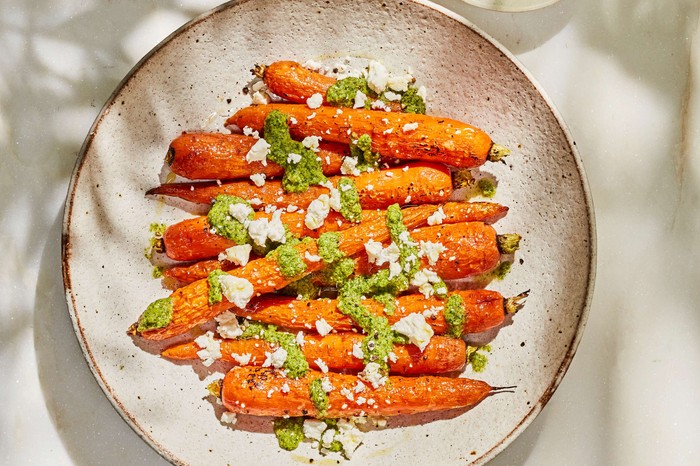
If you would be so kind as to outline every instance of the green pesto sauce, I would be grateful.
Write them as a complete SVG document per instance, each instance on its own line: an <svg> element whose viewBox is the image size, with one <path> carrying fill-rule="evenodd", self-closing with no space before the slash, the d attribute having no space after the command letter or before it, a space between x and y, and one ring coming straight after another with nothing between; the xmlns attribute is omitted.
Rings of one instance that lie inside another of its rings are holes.
<svg viewBox="0 0 700 466"><path fill-rule="evenodd" d="M329 406L329 401L327 393L323 390L322 385L322 378L316 378L310 382L309 387L309 394L312 401L315 407L318 411L318 417L324 417L327 410Z"/></svg>
<svg viewBox="0 0 700 466"><path fill-rule="evenodd" d="M358 160L356 167L360 172L364 172L370 169L378 169L381 157L380 154L371 150L372 142L372 138L368 134L364 134L357 139L350 142L350 156Z"/></svg>
<svg viewBox="0 0 700 466"><path fill-rule="evenodd" d="M409 87L403 94L401 98L401 106L405 113L424 114L426 113L426 106L424 101L422 97L418 94L417 89L413 87Z"/></svg>
<svg viewBox="0 0 700 466"><path fill-rule="evenodd" d="M318 254L326 264L330 264L344 257L344 253L339 249L340 239L340 234L335 232L327 232L322 234L321 234L317 240L317 244Z"/></svg>
<svg viewBox="0 0 700 466"><path fill-rule="evenodd" d="M353 179L348 177L342 177L338 182L338 189L340 193L341 208L340 213L346 219L352 222L360 222L362 218L362 208L360 202L359 194L355 183Z"/></svg>
<svg viewBox="0 0 700 466"><path fill-rule="evenodd" d="M295 450L304 439L304 433L303 429L304 419L303 417L293 417L289 418L278 418L273 421L273 429L279 444L280 448L289 451Z"/></svg>
<svg viewBox="0 0 700 466"><path fill-rule="evenodd" d="M397 244L400 252L400 257L399 262L408 280L413 277L420 268L420 261L418 258L419 251L416 243L411 239L407 229L403 223L401 210L398 204L393 204L387 209L386 220L386 224L391 236L392 241ZM410 259L415 257L415 261Z"/></svg>
<svg viewBox="0 0 700 466"><path fill-rule="evenodd" d="M395 295L389 292L380 293L375 295L373 299L380 303L384 305L384 310L387 315L392 316L396 308L396 299Z"/></svg>
<svg viewBox="0 0 700 466"><path fill-rule="evenodd" d="M238 338L243 339L250 339L257 338L282 347L287 353L287 357L284 364L288 377L293 378L298 378L303 376L308 371L309 367L303 352L297 343L293 334L286 332L278 331L276 326L272 325L267 325L255 322L251 322L244 330L242 335Z"/></svg>
<svg viewBox="0 0 700 466"><path fill-rule="evenodd" d="M144 256L150 261L154 252L163 252L162 238L167 228L166 224L158 223L150 223L149 230L152 235L149 240L149 245L144 251ZM158 278L160 277L155 277L155 273L153 278Z"/></svg>
<svg viewBox="0 0 700 466"><path fill-rule="evenodd" d="M219 277L223 275L228 275L223 271L219 269L213 271L208 275L207 279L209 286L208 302L211 306L222 301L222 290L220 282Z"/></svg>
<svg viewBox="0 0 700 466"><path fill-rule="evenodd" d="M153 329L166 327L172 321L173 305L172 298L169 297L156 300L150 304L140 317L138 322L137 331L140 332Z"/></svg>
<svg viewBox="0 0 700 466"><path fill-rule="evenodd" d="M322 166L315 152L303 146L302 142L294 141L290 135L286 115L277 110L273 110L267 116L264 123L264 135L266 142L271 145L268 158L284 168L284 174L282 180L283 191L297 193L307 191L310 185L318 185L327 181L322 171ZM297 163L288 162L288 156L292 153L300 155L302 159Z"/></svg>
<svg viewBox="0 0 700 466"><path fill-rule="evenodd" d="M152 270L152 277L156 279L161 278L163 277L164 267L162 266L154 266Z"/></svg>
<svg viewBox="0 0 700 466"><path fill-rule="evenodd" d="M298 280L293 282L280 290L281 293L288 296L301 297L301 299L308 300L315 299L319 296L320 288L315 284L314 284L312 275L308 275Z"/></svg>
<svg viewBox="0 0 700 466"><path fill-rule="evenodd" d="M357 77L348 77L339 80L329 88L326 94L326 101L333 106L348 107L353 107L355 102L356 93L359 91L368 96L372 97L376 97L376 93L370 89L365 78ZM371 104L371 100L368 98L366 105L367 109Z"/></svg>
<svg viewBox="0 0 700 466"><path fill-rule="evenodd" d="M250 207L250 203L239 197L221 194L217 195L211 208L207 216L209 224L214 231L219 235L233 241L239 245L245 244L251 242L247 229L241 222L231 217L229 210L229 205L241 203ZM247 219L251 220L254 219L254 215L252 210Z"/></svg>
<svg viewBox="0 0 700 466"><path fill-rule="evenodd" d="M459 338L462 336L467 317L463 299L459 294L453 294L447 299L443 313L447 324L447 334L452 337Z"/></svg>
<svg viewBox="0 0 700 466"><path fill-rule="evenodd" d="M297 249L294 244L287 244L285 243L274 250L272 256L276 259L283 277L290 278L297 276L302 273L308 268L301 254Z"/></svg>
<svg viewBox="0 0 700 466"><path fill-rule="evenodd" d="M328 285L342 286L354 274L356 266L355 260L351 258L343 258L336 261L326 267L321 273L322 282Z"/></svg>
<svg viewBox="0 0 700 466"><path fill-rule="evenodd" d="M505 261L500 263L498 267L491 272L494 278L499 280L503 280L509 272L511 270L512 262Z"/></svg>
<svg viewBox="0 0 700 466"><path fill-rule="evenodd" d="M475 347L469 346L467 349L467 358L469 363L472 367L472 370L479 373L484 371L488 362L488 357L483 353L487 352L491 353L492 349L490 345L485 345L483 346Z"/></svg>
<svg viewBox="0 0 700 466"><path fill-rule="evenodd" d="M478 181L477 186L479 191L482 196L488 198L493 198L496 193L496 185L491 179L487 178L482 178Z"/></svg>

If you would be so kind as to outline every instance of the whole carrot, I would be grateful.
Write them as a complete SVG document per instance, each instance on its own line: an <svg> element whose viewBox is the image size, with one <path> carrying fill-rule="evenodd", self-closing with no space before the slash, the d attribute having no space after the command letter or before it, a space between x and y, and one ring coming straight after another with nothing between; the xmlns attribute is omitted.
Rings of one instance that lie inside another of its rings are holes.
<svg viewBox="0 0 700 466"><path fill-rule="evenodd" d="M169 297L152 303L142 315L137 323L131 326L129 333L138 334L147 339L162 340L184 333L198 325L205 323L226 310L236 306L223 297L221 302L213 304L209 303L210 285L206 279L196 281L173 292ZM303 270L293 277L285 276L275 257L264 257L248 262L244 267L230 271L231 276L248 281L252 286L253 297L281 289L290 283L318 270L323 266L323 262L308 259L318 254L318 248L315 241L298 243L291 252L304 264ZM338 232L338 250L349 257L357 254L371 238L381 242L389 238L390 234L384 219L380 218L370 222L366 222L344 231ZM410 230L426 224L428 218L438 210L438 206L430 205L422 205L401 210L404 225Z"/></svg>
<svg viewBox="0 0 700 466"><path fill-rule="evenodd" d="M366 209L383 209L396 202L418 204L444 202L449 198L452 192L452 180L448 169L440 164L418 163L409 165L407 169L394 168L362 174L353 178L359 194L362 207ZM218 194L228 194L250 200L256 199L260 202L253 204L254 209L269 205L280 207L294 206L305 208L322 194L328 194L328 189L321 186L310 186L307 191L300 193L285 193L280 180L267 181L261 188L248 181L235 181L224 183L209 182L164 184L148 191L146 195L160 195L177 197L191 202L204 204L212 202ZM332 177L328 179L336 186L340 177Z"/></svg>
<svg viewBox="0 0 700 466"><path fill-rule="evenodd" d="M392 157L403 160L420 160L445 163L456 167L469 168L480 166L487 160L497 161L508 153L507 149L492 142L490 137L480 129L453 119L416 114L388 112L359 109L338 109L330 107L321 107L314 110L305 105L293 104L271 104L246 107L238 111L226 121L226 126L242 128L247 126L259 131L263 129L265 119L270 111L277 110L289 116L289 127L292 137L321 136L326 140L347 144L359 136L370 135L372 139L372 150L386 157Z"/></svg>
<svg viewBox="0 0 700 466"><path fill-rule="evenodd" d="M163 248L169 258L180 261L190 261L215 257L227 248L234 246L235 242L211 232L211 228L206 217L203 216L182 221L168 227L163 236ZM490 224L494 223L506 215L508 208L500 204L484 202L448 202L443 205L444 218L443 224L475 221ZM315 230L307 229L304 223L304 214L295 213L283 213L281 220L296 236L308 236L315 237L324 232L331 231L340 231L348 228L354 224L346 221L339 214L331 212L321 228ZM374 210L363 210L362 215L363 221L368 221L380 216L384 216L386 212ZM256 212L256 218L270 216L262 212Z"/></svg>
<svg viewBox="0 0 700 466"><path fill-rule="evenodd" d="M339 311L337 307L338 301L333 299L302 300L281 296L266 296L253 301L244 309L233 309L232 311L242 317L295 330L303 330L314 327L316 320L324 319L337 332L347 332L357 327L353 320ZM505 298L497 291L480 289L455 291L451 293L460 296L467 316L463 329L464 334L479 333L501 325L508 314L514 314L520 308L527 293L510 298ZM426 298L421 294L409 294L397 298L397 307L390 316L385 313L384 305L372 299L363 300L362 304L372 315L385 316L392 324L412 313L422 313L427 316L426 320L436 334L447 333L448 325L444 314L446 301L435 297Z"/></svg>
<svg viewBox="0 0 700 466"><path fill-rule="evenodd" d="M266 368L246 367L234 367L225 376L221 392L221 398L226 409L235 413L263 416L304 416L336 418L360 415L381 416L391 416L472 407L491 394L493 389L485 382L471 379L436 376L405 377L401 376L389 376L387 383L376 388L365 382L362 393L354 390L362 380L356 376L330 372L326 374L316 371L310 371L300 379L289 379L278 370ZM328 378L332 389L327 395L327 408L321 413L310 397L310 385L314 380ZM352 394L352 399L347 394Z"/></svg>
<svg viewBox="0 0 700 466"><path fill-rule="evenodd" d="M268 178L273 176L280 177L284 174L283 168L270 160L264 165L258 161L250 162L246 161L246 155L253 145L259 140L255 137L236 134L206 133L185 133L172 140L166 158L166 162L170 167L171 171L183 177L195 180L210 179L229 179L246 178L256 174L264 174ZM339 174L343 156L349 155L349 146L335 143L320 142L317 155L321 160L323 172L327 175Z"/></svg>
<svg viewBox="0 0 700 466"><path fill-rule="evenodd" d="M416 345L395 345L393 352L396 356L395 360L389 361L390 373L408 375L444 373L461 370L466 362L466 346L463 340L445 337L433 336L422 353ZM323 336L312 334L305 335L302 350L307 361L312 369L319 369L317 362L320 358L331 371L361 371L364 367L363 360L353 355L353 346L360 344L365 336L355 333L348 332ZM249 361L242 365L261 366L266 359L265 352L274 352L275 345L257 339L239 340L224 339L219 341L223 360L240 366L240 355L250 355ZM190 360L198 358L197 352L202 349L194 342L188 342L169 347L160 354L164 357L176 360Z"/></svg>

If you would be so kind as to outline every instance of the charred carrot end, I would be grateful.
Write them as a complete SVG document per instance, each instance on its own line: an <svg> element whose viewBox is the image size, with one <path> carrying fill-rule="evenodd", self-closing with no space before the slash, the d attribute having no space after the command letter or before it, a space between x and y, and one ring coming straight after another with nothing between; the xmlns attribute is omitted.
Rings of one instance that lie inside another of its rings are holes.
<svg viewBox="0 0 700 466"><path fill-rule="evenodd" d="M479 403L492 392L491 386L480 380L435 376L408 377L398 376L389 376L384 384L376 387L354 375L309 371L305 376L298 379L288 379L278 370L265 368L237 367L229 371L225 377L221 392L222 401L227 410L237 413L265 416L310 416L317 417L321 414L329 419L359 415L390 416L472 407ZM327 401L322 412L315 404L310 394L313 381L327 379L333 389L327 395ZM354 392L359 381L364 388L360 393ZM346 395L352 393L352 399Z"/></svg>
<svg viewBox="0 0 700 466"><path fill-rule="evenodd" d="M514 254L519 248L520 242L522 238L519 234L501 234L497 236L497 242L499 251L503 254Z"/></svg>
<svg viewBox="0 0 700 466"><path fill-rule="evenodd" d="M470 168L482 165L488 158L493 146L491 139L485 132L473 126L452 119L424 115L356 109L343 109L340 114L334 107L322 107L312 110L307 105L287 104L271 104L247 107L238 111L225 122L227 126L243 128L247 126L262 131L267 113L277 110L291 117L289 127L291 135L296 138L303 138L307 136L323 135L324 140L348 144L355 138L367 134L372 138L372 150L384 156L405 160L420 160L440 162L457 167Z"/></svg>
<svg viewBox="0 0 700 466"><path fill-rule="evenodd" d="M437 336L433 337L422 353L416 345L396 345L393 350L397 358L389 363L390 373L408 375L445 373L461 370L466 362L466 345L463 340ZM305 335L302 350L307 361L312 368L319 369L318 360L323 361L331 371L361 371L364 367L363 360L353 355L353 347L361 343L365 335L347 332L322 336L311 334ZM274 345L260 340L220 340L221 357L223 361L237 365L261 366L266 359L265 352L274 351ZM202 349L194 342L188 342L169 347L162 352L160 356L175 360L192 360L198 358L197 352Z"/></svg>
<svg viewBox="0 0 700 466"><path fill-rule="evenodd" d="M524 292L512 297L504 299L504 308L507 314L512 315L516 313L521 310L524 305L524 300L529 296L530 290Z"/></svg>
<svg viewBox="0 0 700 466"><path fill-rule="evenodd" d="M487 156L487 160L494 162L504 161L502 159L510 154L510 150L503 146L495 143L491 147Z"/></svg>

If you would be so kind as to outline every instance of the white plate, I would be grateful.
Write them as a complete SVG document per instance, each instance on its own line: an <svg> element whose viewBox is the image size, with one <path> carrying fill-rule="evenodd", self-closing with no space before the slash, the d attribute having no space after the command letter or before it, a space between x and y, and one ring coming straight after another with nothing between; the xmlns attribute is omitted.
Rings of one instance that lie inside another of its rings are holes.
<svg viewBox="0 0 700 466"><path fill-rule="evenodd" d="M69 189L64 228L64 276L67 298L76 331L92 371L114 406L133 428L168 460L185 464L294 464L319 455L307 444L292 454L278 449L269 421L242 417L234 431L220 424L211 401L205 400L205 370L199 365L180 365L158 358L155 345L145 352L125 331L151 300L169 295L151 275L151 265L144 256L151 222L174 223L188 214L143 196L146 190L158 184L168 142L185 129L198 129L205 121L218 126L230 112L250 102L241 92L253 65L281 59L305 59L342 55L374 57L396 70L409 66L429 90L429 112L468 121L489 132L495 141L514 149L507 165L489 164L486 169L499 177L497 200L510 206L510 214L496 226L500 232L519 232L525 237L511 274L491 286L510 296L531 288L527 306L493 340L494 351L486 372L478 376L495 386L518 385L515 393L490 397L469 412L406 417L390 421L388 429L370 433L350 463L376 466L390 462L409 464L483 463L497 454L527 426L551 396L566 371L580 339L592 289L594 266L594 231L591 204L583 171L571 138L551 104L511 55L463 19L427 2L387 0L383 2L254 0L228 3L181 28L145 57L122 82L101 112L85 142Z"/></svg>

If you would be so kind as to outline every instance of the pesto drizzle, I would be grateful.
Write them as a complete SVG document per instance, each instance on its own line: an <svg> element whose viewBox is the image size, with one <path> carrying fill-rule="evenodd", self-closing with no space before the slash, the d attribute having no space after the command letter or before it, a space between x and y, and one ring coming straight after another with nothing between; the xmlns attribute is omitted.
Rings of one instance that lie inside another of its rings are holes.
<svg viewBox="0 0 700 466"><path fill-rule="evenodd" d="M459 294L452 294L448 298L443 312L448 328L446 333L454 338L459 338L462 336L467 317L463 299Z"/></svg>
<svg viewBox="0 0 700 466"><path fill-rule="evenodd" d="M346 219L352 222L360 222L362 218L362 208L360 202L359 194L355 183L353 179L348 177L341 177L338 183L338 189L340 193L341 208L340 213Z"/></svg>
<svg viewBox="0 0 700 466"><path fill-rule="evenodd" d="M309 394L312 401L314 405L318 412L318 418L325 417L326 412L329 406L329 399L327 393L323 390L322 385L322 378L315 378L310 382L309 387Z"/></svg>
<svg viewBox="0 0 700 466"><path fill-rule="evenodd" d="M153 329L166 327L172 321L173 306L173 302L172 298L168 297L153 301L142 314L138 321L137 331L140 332Z"/></svg>
<svg viewBox="0 0 700 466"><path fill-rule="evenodd" d="M209 286L209 292L208 299L209 305L213 305L218 303L222 301L222 290L220 282L219 277L227 274L223 270L217 269L209 273L207 279Z"/></svg>
<svg viewBox="0 0 700 466"><path fill-rule="evenodd" d="M289 418L278 418L273 421L273 428L280 448L289 451L295 450L304 439L304 430L303 432L304 417L291 417Z"/></svg>
<svg viewBox="0 0 700 466"><path fill-rule="evenodd" d="M304 355L293 334L286 332L278 331L276 326L272 325L267 325L255 322L252 322L247 325L239 339L252 339L256 338L261 339L269 343L278 345L284 349L287 353L287 357L283 366L287 372L287 376L294 379L304 376L309 369L309 366Z"/></svg>
<svg viewBox="0 0 700 466"><path fill-rule="evenodd" d="M365 172L374 169L378 169L381 156L376 152L372 152L371 148L372 144L372 139L370 135L364 134L355 140L351 140L350 145L350 156L357 159L356 168L361 172Z"/></svg>
<svg viewBox="0 0 700 466"><path fill-rule="evenodd" d="M231 216L229 207L233 204L244 204L250 207L250 204L245 200L239 197L222 194L216 196L213 204L207 215L209 224L215 233L228 239L233 241L239 245L250 243L251 239L245 225ZM248 216L248 220L254 220L254 215L252 208Z"/></svg>

